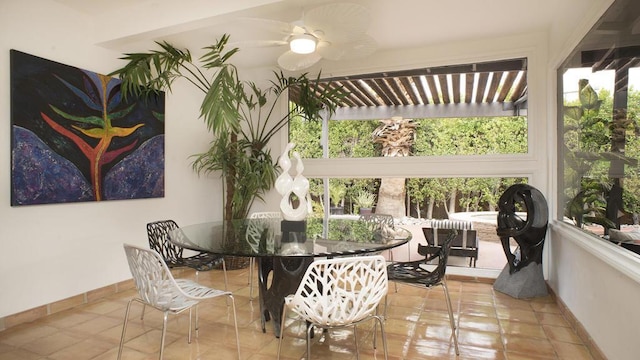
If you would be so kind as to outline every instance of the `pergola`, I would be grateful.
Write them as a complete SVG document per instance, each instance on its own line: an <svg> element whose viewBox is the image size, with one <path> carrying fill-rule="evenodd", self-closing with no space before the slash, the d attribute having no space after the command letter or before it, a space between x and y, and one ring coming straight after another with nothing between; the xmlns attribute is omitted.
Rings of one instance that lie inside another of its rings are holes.
<svg viewBox="0 0 640 360"><path fill-rule="evenodd" d="M320 85L323 89L328 86L333 88L341 87L348 92L332 119L380 119L398 115L407 118L480 117L526 115L527 103L527 59L517 59L460 65L446 66L328 78L323 80ZM291 98L295 101L296 94L294 91Z"/></svg>

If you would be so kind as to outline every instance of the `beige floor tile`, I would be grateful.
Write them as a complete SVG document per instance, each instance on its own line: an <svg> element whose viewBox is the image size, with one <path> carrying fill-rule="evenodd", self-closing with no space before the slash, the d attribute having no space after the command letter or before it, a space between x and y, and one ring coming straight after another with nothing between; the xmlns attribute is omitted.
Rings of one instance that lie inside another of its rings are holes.
<svg viewBox="0 0 640 360"><path fill-rule="evenodd" d="M546 333L541 325L515 321L504 320L500 320L500 325L502 329L504 334L516 334L522 336L534 338L543 339L547 338Z"/></svg>
<svg viewBox="0 0 640 360"><path fill-rule="evenodd" d="M559 314L549 313L541 313L537 312L535 314L540 324L547 325L570 327L570 325L563 315Z"/></svg>
<svg viewBox="0 0 640 360"><path fill-rule="evenodd" d="M0 349L0 360L37 360L46 359L43 356L24 349L18 348L6 348L4 349Z"/></svg>
<svg viewBox="0 0 640 360"><path fill-rule="evenodd" d="M467 293L463 293L460 297L460 300L462 304L484 305L493 307L494 301L494 297L490 294Z"/></svg>
<svg viewBox="0 0 640 360"><path fill-rule="evenodd" d="M534 354L538 356L550 357L555 355L555 351L548 339L535 339L524 336L516 335L506 335L503 340L506 352L510 352L524 354Z"/></svg>
<svg viewBox="0 0 640 360"><path fill-rule="evenodd" d="M493 291L491 283L448 281L459 336L460 356L456 358L444 293L441 287L431 289L400 284L396 294L394 285L390 286L385 327L390 360L443 359L457 360L484 359L512 360L537 359L592 359L587 349L561 314L552 297L518 299ZM127 301L137 294L134 289L111 295L102 300L59 313L49 317L0 332L0 360L52 360L67 359L114 360L117 355ZM200 329L197 338L194 332L191 344L187 343L188 313L168 317L165 360L235 359L237 350L231 309L223 298L201 304L199 308ZM235 294L242 360L275 359L279 340L273 334L273 321L266 322L266 333L262 332L258 299L250 301L246 270L229 271L229 283ZM152 360L158 357L163 313L149 309L141 321L142 305L134 303L131 309L122 360ZM314 359L355 359L354 335L351 329L336 329L327 334L317 329L312 340L312 355ZM306 351L305 322L287 319L281 360L301 359ZM379 338L377 349L373 349L372 322L358 325L358 340L361 359L383 359L382 343ZM222 271L199 272L201 282L217 287L223 286ZM180 274L190 278L196 276L192 270L179 270Z"/></svg>
<svg viewBox="0 0 640 360"><path fill-rule="evenodd" d="M538 318L536 317L536 313L531 310L516 309L512 308L500 307L496 308L497 317L502 320L517 321L538 324Z"/></svg>
<svg viewBox="0 0 640 360"><path fill-rule="evenodd" d="M66 348L84 341L82 337L62 332L58 332L45 337L39 338L28 344L23 345L24 348L40 355L47 356Z"/></svg>
<svg viewBox="0 0 640 360"><path fill-rule="evenodd" d="M580 344L582 345L582 341L578 336L571 328L562 326L543 325L544 332L549 339L553 341L563 342L567 343Z"/></svg>
<svg viewBox="0 0 640 360"><path fill-rule="evenodd" d="M580 344L567 343L565 342L552 341L552 344L555 349L559 359L574 360L591 360L593 359L589 351L584 345Z"/></svg>
<svg viewBox="0 0 640 360"><path fill-rule="evenodd" d="M498 320L495 318L462 314L459 316L458 325L460 329L473 330L484 331L489 332L500 333L500 326Z"/></svg>
<svg viewBox="0 0 640 360"><path fill-rule="evenodd" d="M41 323L43 322L36 322L38 323L25 324L0 332L0 343L15 346L20 346L31 343L41 338L57 333L60 329Z"/></svg>
<svg viewBox="0 0 640 360"><path fill-rule="evenodd" d="M47 356L49 359L60 360L66 360L70 359L79 360L90 360L114 348L114 345L107 342L91 339L85 339L84 341L74 344Z"/></svg>
<svg viewBox="0 0 640 360"><path fill-rule="evenodd" d="M491 305L480 304L474 303L462 303L460 306L460 314L465 315L470 315L492 318L496 319L497 315L495 307Z"/></svg>
<svg viewBox="0 0 640 360"><path fill-rule="evenodd" d="M502 351L504 348L501 335L495 332L487 332L474 330L472 331L465 329L460 329L459 331L458 340L459 344L474 347L486 349L493 349Z"/></svg>

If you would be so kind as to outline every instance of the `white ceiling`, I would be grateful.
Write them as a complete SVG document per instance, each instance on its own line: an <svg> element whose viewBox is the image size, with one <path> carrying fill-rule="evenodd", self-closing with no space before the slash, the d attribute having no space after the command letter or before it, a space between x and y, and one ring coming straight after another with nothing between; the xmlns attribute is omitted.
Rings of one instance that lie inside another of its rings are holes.
<svg viewBox="0 0 640 360"><path fill-rule="evenodd" d="M145 51L154 48L153 41L166 40L177 46L186 47L197 55L201 48L212 44L224 33L231 34L231 42L237 42L242 51L233 58L237 65L250 67L275 66L277 58L287 47L265 47L245 46L243 42L258 40L279 40L283 37L256 22L241 19L246 18L256 18L291 22L302 19L303 10L332 1L320 0L180 0L53 0L94 18L96 43L122 52ZM586 5L584 0L396 0L350 0L368 7L371 13L372 21L368 34L376 40L380 51L408 48L417 48L449 42L454 42L534 32L547 31L554 21L573 8Z"/></svg>

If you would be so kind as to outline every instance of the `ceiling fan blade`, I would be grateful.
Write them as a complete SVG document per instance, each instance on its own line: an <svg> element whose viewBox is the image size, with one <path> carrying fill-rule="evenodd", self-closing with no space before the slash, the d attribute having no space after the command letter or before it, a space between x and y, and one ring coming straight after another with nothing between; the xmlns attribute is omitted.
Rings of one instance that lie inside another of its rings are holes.
<svg viewBox="0 0 640 360"><path fill-rule="evenodd" d="M324 41L320 41L317 46L317 52L324 58L330 60L339 60L345 56L345 52L349 50L345 47L340 45L336 46L328 42Z"/></svg>
<svg viewBox="0 0 640 360"><path fill-rule="evenodd" d="M290 71L296 71L308 68L315 64L322 59L321 55L316 52L308 54L299 54L288 51L283 54L277 60L278 64L282 69Z"/></svg>
<svg viewBox="0 0 640 360"><path fill-rule="evenodd" d="M306 12L303 19L305 27L321 39L331 42L349 42L357 40L368 29L370 22L370 14L368 9L362 5L351 3L332 3L312 9Z"/></svg>
<svg viewBox="0 0 640 360"><path fill-rule="evenodd" d="M229 47L236 47L241 49L244 48L250 48L271 47L275 47L288 45L288 42L284 40L257 40L253 41L241 41L229 43Z"/></svg>
<svg viewBox="0 0 640 360"><path fill-rule="evenodd" d="M258 28L262 31L284 35L288 36L293 32L296 27L295 25L287 22L269 19L245 17L241 17L236 20L242 26L249 27Z"/></svg>
<svg viewBox="0 0 640 360"><path fill-rule="evenodd" d="M323 42L319 43L317 49L322 57L331 60L347 60L365 57L374 53L377 49L377 42L371 37L363 33L356 41L341 43L327 43Z"/></svg>

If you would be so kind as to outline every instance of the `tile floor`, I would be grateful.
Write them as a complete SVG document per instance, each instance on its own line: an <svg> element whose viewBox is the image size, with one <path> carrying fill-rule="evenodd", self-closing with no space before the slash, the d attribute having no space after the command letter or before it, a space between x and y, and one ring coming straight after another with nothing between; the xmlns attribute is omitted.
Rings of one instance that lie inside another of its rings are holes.
<svg viewBox="0 0 640 360"><path fill-rule="evenodd" d="M518 300L494 291L489 283L449 280L449 286L459 327L460 359L592 359L587 348L572 329L551 296L529 300ZM131 297L136 295L135 290L127 291L0 332L0 360L46 360L116 359L126 304ZM391 284L388 300L389 306L385 325L390 359L456 359L450 337L447 311L441 286L431 290L400 285L397 294ZM164 359L237 359L233 321L223 298L203 303L200 307L200 337L187 344L188 314L170 317L168 326ZM274 336L271 322L267 322L267 333L261 331L258 301L249 301L248 270L229 271L230 287L235 296L240 332L241 360L275 359L278 341ZM133 304L122 359L156 359L158 355L162 317L159 311L147 310L144 321L140 320L141 306ZM311 349L313 359L356 359L352 330L344 329L316 335ZM305 357L304 325L300 322L290 318L285 334L282 359L299 359ZM361 359L383 359L382 346L374 350L372 344L372 322L359 325L358 338ZM221 271L199 272L199 282L218 288L223 288ZM194 273L187 270L177 270L176 276L194 277Z"/></svg>

